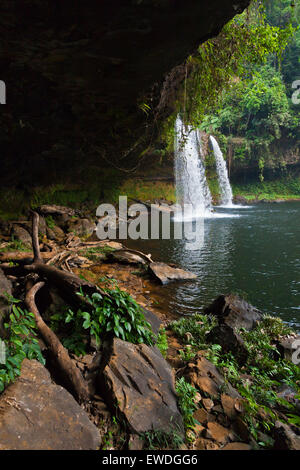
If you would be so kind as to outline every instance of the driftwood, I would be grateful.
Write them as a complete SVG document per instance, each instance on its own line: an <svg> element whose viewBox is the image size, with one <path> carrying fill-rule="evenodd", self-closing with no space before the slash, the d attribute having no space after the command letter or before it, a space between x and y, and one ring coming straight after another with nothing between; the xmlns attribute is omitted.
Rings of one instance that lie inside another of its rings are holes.
<svg viewBox="0 0 300 470"><path fill-rule="evenodd" d="M34 315L38 331L47 346L51 352L57 366L63 378L68 384L77 399L81 403L85 403L89 400L90 396L87 385L80 371L74 362L70 357L68 353L55 334L46 324L42 318L35 303L35 294L46 284L43 282L39 282L29 289L27 292L25 301L28 308Z"/></svg>

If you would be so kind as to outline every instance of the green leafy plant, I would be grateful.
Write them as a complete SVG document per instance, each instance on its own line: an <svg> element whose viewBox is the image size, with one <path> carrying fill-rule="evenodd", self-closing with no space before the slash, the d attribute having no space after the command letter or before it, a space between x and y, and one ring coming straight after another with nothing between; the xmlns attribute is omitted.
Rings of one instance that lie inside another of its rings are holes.
<svg viewBox="0 0 300 470"><path fill-rule="evenodd" d="M161 328L157 336L156 345L160 351L164 358L165 356L166 358L168 347L168 342L166 332L164 328Z"/></svg>
<svg viewBox="0 0 300 470"><path fill-rule="evenodd" d="M176 381L176 391L178 398L178 403L182 414L184 425L186 430L194 428L197 423L193 415L197 407L194 402L195 397L197 393L197 391L192 385L187 382L184 377L182 377Z"/></svg>
<svg viewBox="0 0 300 470"><path fill-rule="evenodd" d="M12 240L6 247L1 249L2 252L7 252L16 250L17 251L29 251L29 249L19 240L13 237L12 236Z"/></svg>
<svg viewBox="0 0 300 470"><path fill-rule="evenodd" d="M2 392L7 385L15 380L20 374L22 362L25 358L32 359L36 359L45 365L45 361L41 352L37 338L36 329L36 325L34 315L26 310L23 310L19 305L16 305L22 301L16 299L11 296L7 295L11 311L8 320L4 325L7 332L7 339L2 340L5 346L5 363L0 364L0 392Z"/></svg>
<svg viewBox="0 0 300 470"><path fill-rule="evenodd" d="M108 337L116 336L124 340L135 344L142 343L150 345L154 345L154 335L152 331L151 326L146 320L141 308L129 294L122 290L116 285L116 281L111 279L104 281L110 286L102 288L106 295L96 292L89 296L80 291L78 295L84 298L85 302L90 305L89 311L84 311L80 310L73 312L70 308L66 316L59 313L52 316L51 319L57 330L62 324L69 325L68 335L62 340L65 346L76 354L84 354L86 351L86 339L88 335L94 339L97 347L99 347L102 341Z"/></svg>
<svg viewBox="0 0 300 470"><path fill-rule="evenodd" d="M147 450L173 449L175 450L181 448L179 447L183 444L183 440L180 434L174 430L170 430L169 432L161 430L154 430L148 431L140 434L140 439L144 440L144 449Z"/></svg>
<svg viewBox="0 0 300 470"><path fill-rule="evenodd" d="M47 226L51 229L53 229L56 225L55 221L51 215L50 215L45 218L45 219Z"/></svg>
<svg viewBox="0 0 300 470"><path fill-rule="evenodd" d="M192 316L188 316L172 322L168 327L174 332L176 336L186 344L189 344L198 348L199 348L206 343L206 336L211 329L217 324L215 317L211 317L207 315L196 314Z"/></svg>
<svg viewBox="0 0 300 470"><path fill-rule="evenodd" d="M87 250L82 250L81 249L80 254L88 258L93 261L97 261L99 259L97 256L97 254L101 254L106 255L116 250L115 249L109 246L105 246L105 245L101 247L94 247L90 248Z"/></svg>
<svg viewBox="0 0 300 470"><path fill-rule="evenodd" d="M196 354L195 350L193 349L191 345L187 345L185 348L185 349L179 351L179 354L182 361L187 362L191 361L195 356Z"/></svg>

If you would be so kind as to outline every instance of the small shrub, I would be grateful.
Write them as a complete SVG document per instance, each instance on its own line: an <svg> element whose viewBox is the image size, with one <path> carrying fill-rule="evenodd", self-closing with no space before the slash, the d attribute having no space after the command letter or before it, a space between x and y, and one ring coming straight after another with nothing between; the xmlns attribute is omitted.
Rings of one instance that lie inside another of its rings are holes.
<svg viewBox="0 0 300 470"><path fill-rule="evenodd" d="M15 305L21 301L16 299L15 300L12 296L6 295L11 305L11 312L9 316L9 321L3 325L8 333L8 339L4 339L5 351L5 363L0 363L0 394L4 390L7 385L15 380L20 374L22 362L26 358L39 360L42 364L46 364L42 355L37 338L35 320L33 314Z"/></svg>
<svg viewBox="0 0 300 470"><path fill-rule="evenodd" d="M144 450L149 450L174 449L175 450L179 448L183 444L183 440L179 433L174 430L170 430L169 432L161 430L151 430L140 434L140 439L144 440Z"/></svg>
<svg viewBox="0 0 300 470"><path fill-rule="evenodd" d="M51 229L53 229L56 225L55 221L51 215L50 215L45 218L45 219L47 226Z"/></svg>
<svg viewBox="0 0 300 470"><path fill-rule="evenodd" d="M165 358L167 354L168 346L168 342L166 332L164 328L161 328L157 337L156 345L160 351L163 357Z"/></svg>
<svg viewBox="0 0 300 470"><path fill-rule="evenodd" d="M192 316L182 318L171 323L170 322L169 328L174 332L176 336L186 344L189 344L198 348L199 348L206 343L206 336L211 329L217 324L217 320L213 317L206 315L197 314ZM188 332L190 335L189 337Z"/></svg>
<svg viewBox="0 0 300 470"><path fill-rule="evenodd" d="M191 429L197 424L195 418L192 416L197 408L194 402L195 397L197 393L197 391L192 385L187 382L183 376L176 382L176 392L178 396L178 403L182 414L184 425L186 430Z"/></svg>
<svg viewBox="0 0 300 470"><path fill-rule="evenodd" d="M146 321L141 308L130 295L117 287L115 280L109 280L108 283L114 283L114 288L107 287L102 289L109 295L104 296L100 293L93 293L92 296L84 295L82 291L78 293L92 307L90 312L79 310L75 313L70 308L66 316L59 313L52 316L51 319L56 329L60 328L62 324L69 324L70 328L69 335L62 341L65 346L76 354L85 354L86 348L84 341L83 341L88 332L95 340L97 348L104 339L110 336L115 336L134 344L143 343L150 345L154 345L154 336L150 324Z"/></svg>

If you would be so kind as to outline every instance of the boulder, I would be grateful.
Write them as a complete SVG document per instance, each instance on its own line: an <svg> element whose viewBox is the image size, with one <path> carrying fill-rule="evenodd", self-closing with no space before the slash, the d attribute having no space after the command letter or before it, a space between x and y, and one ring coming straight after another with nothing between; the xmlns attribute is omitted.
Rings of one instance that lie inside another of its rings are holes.
<svg viewBox="0 0 300 470"><path fill-rule="evenodd" d="M31 247L32 245L32 239L30 233L25 229L19 225L13 225L12 231L11 235L16 239L20 241L21 243L27 247Z"/></svg>
<svg viewBox="0 0 300 470"><path fill-rule="evenodd" d="M232 328L244 328L248 330L252 330L262 318L262 313L257 309L235 294L220 295L215 301L204 310L204 313L213 315L218 318L219 325L226 325Z"/></svg>
<svg viewBox="0 0 300 470"><path fill-rule="evenodd" d="M59 226L56 225L51 228L47 227L47 238L54 241L59 241L57 242L63 241L65 237L65 233L64 232Z"/></svg>
<svg viewBox="0 0 300 470"><path fill-rule="evenodd" d="M116 338L112 340L109 358L102 372L99 376L99 385L114 411L116 406L127 422L133 433L140 433L155 429L168 431L172 428L183 432L183 425L182 418L177 406L177 401L172 370L157 348L143 344L135 345Z"/></svg>
<svg viewBox="0 0 300 470"><path fill-rule="evenodd" d="M87 413L80 407L71 394L62 387L53 383L49 373L45 367L37 361L24 359L22 366L21 376L3 392L0 398L0 450L97 450L100 445L100 437L98 429L89 419Z"/></svg>
<svg viewBox="0 0 300 470"><path fill-rule="evenodd" d="M227 325L223 324L224 325L218 325L212 329L209 333L206 338L209 343L221 345L224 352L232 352L238 361L242 363L247 359L248 355L248 351L243 340L239 334L231 327Z"/></svg>
<svg viewBox="0 0 300 470"><path fill-rule="evenodd" d="M12 285L11 281L7 279L2 270L0 268L0 336L2 339L5 335L5 330L3 325L5 318L7 315L9 311L8 303L6 298L5 295L6 293L10 295L12 294Z"/></svg>
<svg viewBox="0 0 300 470"><path fill-rule="evenodd" d="M159 262L153 262L149 264L149 268L152 273L163 285L167 284L171 281L182 280L189 280L196 279L197 275L193 273L185 271L179 268L173 267L167 264Z"/></svg>

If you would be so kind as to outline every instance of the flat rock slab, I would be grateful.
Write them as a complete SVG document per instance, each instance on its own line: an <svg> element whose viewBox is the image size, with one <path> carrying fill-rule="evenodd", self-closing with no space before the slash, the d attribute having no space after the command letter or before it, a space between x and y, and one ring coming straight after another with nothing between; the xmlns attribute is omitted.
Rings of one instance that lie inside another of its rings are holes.
<svg viewBox="0 0 300 470"><path fill-rule="evenodd" d="M100 379L100 383L106 392L107 397L113 407L117 402L117 407L125 418L134 433L139 433L155 429L169 431L173 428L178 431L183 429L182 418L177 406L177 401L172 370L157 348L148 346L144 344L136 345L115 338L112 343L111 355Z"/></svg>
<svg viewBox="0 0 300 470"><path fill-rule="evenodd" d="M22 365L21 376L0 395L0 450L96 450L100 445L100 437L98 429L89 419L87 414L78 404L69 392L62 387L55 384L51 381L50 375L46 368L36 360L30 360L25 359Z"/></svg>
<svg viewBox="0 0 300 470"><path fill-rule="evenodd" d="M167 284L171 281L182 280L189 280L196 279L197 275L193 273L185 271L179 268L173 267L167 264L159 262L152 262L149 266L150 270L154 275L163 285Z"/></svg>

